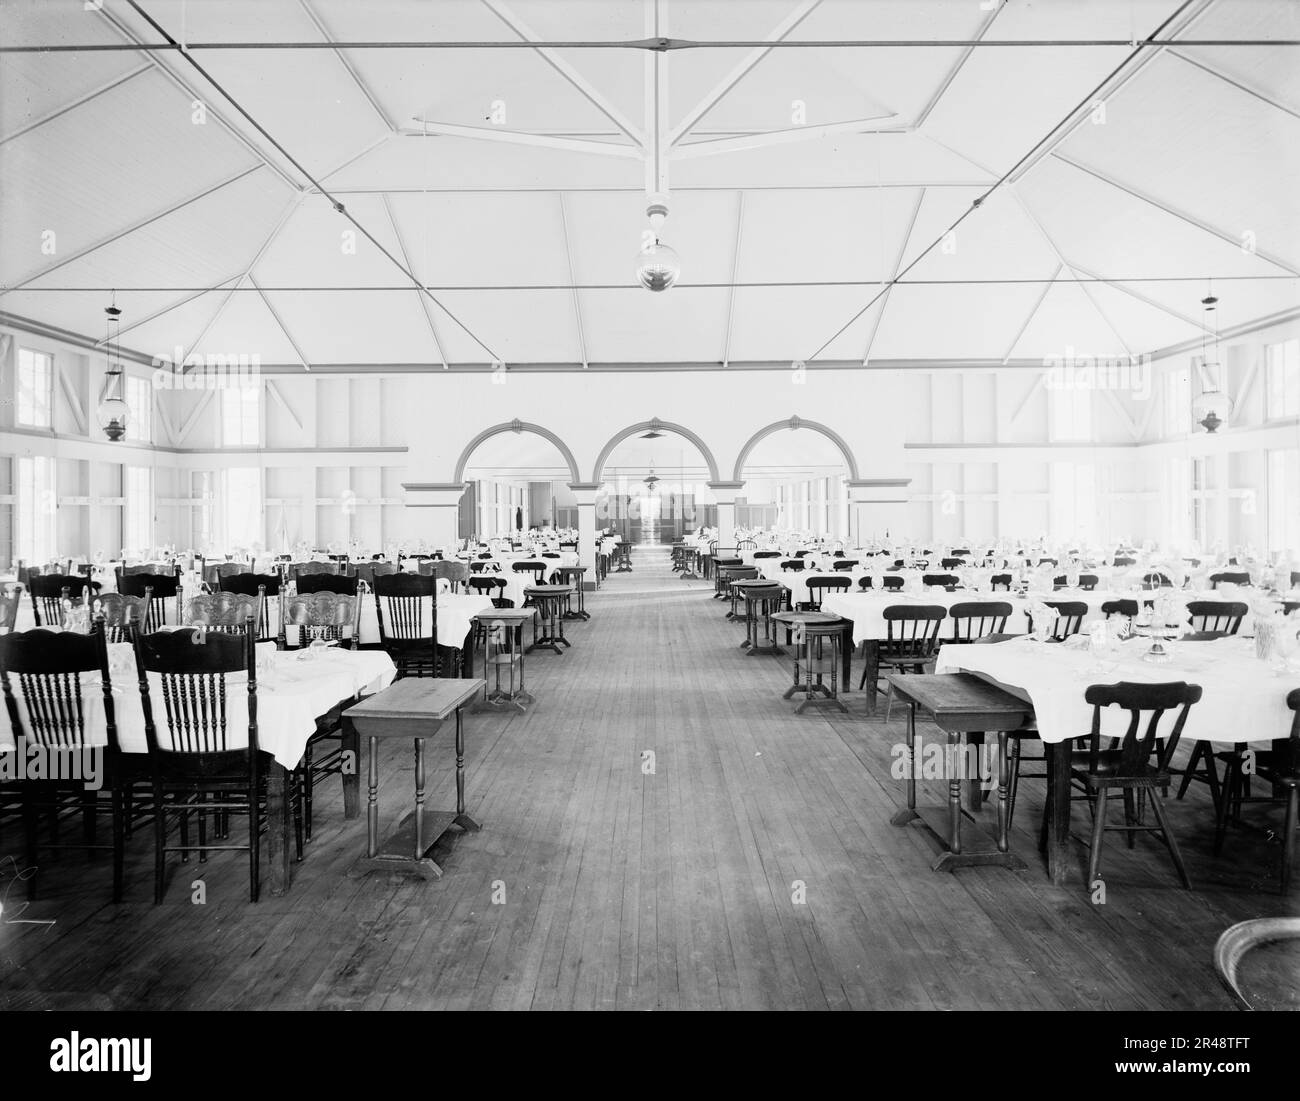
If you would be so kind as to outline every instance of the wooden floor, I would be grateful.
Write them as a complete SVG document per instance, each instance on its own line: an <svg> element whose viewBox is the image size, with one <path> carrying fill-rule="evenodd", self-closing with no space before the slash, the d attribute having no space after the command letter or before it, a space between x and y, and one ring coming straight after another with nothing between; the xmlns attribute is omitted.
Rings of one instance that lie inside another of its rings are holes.
<svg viewBox="0 0 1300 1101"><path fill-rule="evenodd" d="M572 650L530 657L527 676L538 703L528 714L468 717L469 810L484 826L438 850L447 875L434 883L354 870L364 842L364 820L344 822L339 787L330 783L318 800L316 833L288 895L249 905L245 858L221 854L205 865L172 863L165 904L151 905L152 834L145 828L130 842L126 903L111 905L109 862L65 852L42 866L43 898L21 914L15 888L0 919L0 1007L208 1008L1029 1009L1229 1009L1211 966L1211 948L1222 929L1244 918L1296 912L1276 891L1277 841L1237 832L1220 860L1210 855L1211 811L1202 787L1171 808L1196 890L1182 890L1158 841L1144 838L1129 852L1117 834L1107 841L1105 905L1093 905L1082 882L1083 848L1069 886L1052 888L1034 846L1043 781L1026 781L1012 842L1029 867L931 873L932 848L920 832L888 824L904 793L888 771L903 724L863 719L862 695L854 692L852 717L794 716L780 696L789 674L785 660L744 655L741 634L705 583L685 583L649 566L662 552L645 548L633 557L641 572L613 576L588 602L592 622L568 625ZM388 745L383 762L387 807L405 801L413 779L409 751ZM446 741L431 746L432 806L455 799ZM18 852L20 838L12 831L0 838L0 855ZM190 902L197 878L205 880L206 904ZM1078 805L1074 828L1084 830L1088 811Z"/></svg>

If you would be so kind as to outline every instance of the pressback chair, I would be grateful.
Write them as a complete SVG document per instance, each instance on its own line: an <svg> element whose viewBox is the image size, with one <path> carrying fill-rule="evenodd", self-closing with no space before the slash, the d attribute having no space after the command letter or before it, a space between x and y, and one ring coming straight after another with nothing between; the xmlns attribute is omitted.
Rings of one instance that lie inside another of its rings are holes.
<svg viewBox="0 0 1300 1101"><path fill-rule="evenodd" d="M1187 604L1187 609L1193 629L1198 632L1215 632L1225 635L1236 635L1248 610L1247 603L1232 601L1192 601Z"/></svg>
<svg viewBox="0 0 1300 1101"><path fill-rule="evenodd" d="M1003 601L972 601L955 603L948 610L948 616L953 622L952 638L944 642L966 643L1005 632L1007 621L1013 610L1011 604Z"/></svg>
<svg viewBox="0 0 1300 1101"><path fill-rule="evenodd" d="M242 634L250 622L255 637L260 636L262 623L261 616L263 602L260 596L251 596L227 592L212 593L193 596L187 603L183 611L182 626L201 627L207 632L234 634Z"/></svg>
<svg viewBox="0 0 1300 1101"><path fill-rule="evenodd" d="M0 597L0 633L10 632L15 629L24 586L20 584L14 584L10 591Z"/></svg>
<svg viewBox="0 0 1300 1101"><path fill-rule="evenodd" d="M820 611L823 597L824 590L845 591L850 590L852 582L850 578L829 576L830 577L811 577L807 582L808 598L806 610Z"/></svg>
<svg viewBox="0 0 1300 1101"><path fill-rule="evenodd" d="M113 902L120 902L122 892L125 820L114 705L105 638L98 625L88 634L39 629L0 636L0 683L13 734L29 745L39 746L44 752L59 751L73 757L99 740L87 725L89 697L96 688L82 682L83 673L99 677L105 733L104 744L95 748L104 754L103 788L109 792L113 840L109 846L95 844L95 815L100 803L98 792L89 789L83 781L49 777L41 779L26 778L15 783L23 820L28 900L36 898L40 842L38 836L39 811L46 811L53 835L47 848L111 849L113 858ZM74 798L80 803L83 819L83 837L81 845L58 844L58 816Z"/></svg>
<svg viewBox="0 0 1300 1101"><path fill-rule="evenodd" d="M288 568L288 575L296 579L306 575L319 574L337 575L341 572L338 562L312 560L311 561L292 563Z"/></svg>
<svg viewBox="0 0 1300 1101"><path fill-rule="evenodd" d="M1056 610L1058 614L1053 626L1052 639L1056 641L1062 641L1066 638L1080 633L1083 620L1088 613L1088 605L1081 601L1063 601L1045 600L1043 604ZM1029 630L1033 632L1033 620L1029 616Z"/></svg>
<svg viewBox="0 0 1300 1101"><path fill-rule="evenodd" d="M318 574L310 574L296 580L295 585L298 594L303 595L318 593L331 593L344 596L356 596L361 576L349 576Z"/></svg>
<svg viewBox="0 0 1300 1101"><path fill-rule="evenodd" d="M241 573L219 578L219 588L221 592L239 594L256 598L259 604L259 641L268 641L271 637L271 618L269 612L269 598L281 596L281 579L275 575L248 573Z"/></svg>
<svg viewBox="0 0 1300 1101"><path fill-rule="evenodd" d="M888 636L878 644L878 677L890 670L905 673L923 674L925 665L934 659L937 650L939 629L947 615L946 608L938 605L891 605L882 610ZM892 709L892 688L887 695L886 722ZM865 667L859 688L866 689L867 671ZM873 693L878 691L878 685L872 685Z"/></svg>
<svg viewBox="0 0 1300 1101"><path fill-rule="evenodd" d="M143 630L148 618L150 599L147 589L143 596L133 596L116 593L107 593L97 596L92 603L92 616L100 621L107 643L133 642L135 634Z"/></svg>
<svg viewBox="0 0 1300 1101"><path fill-rule="evenodd" d="M433 564L432 574L435 578L448 580L451 584L453 591L462 590L469 575L468 565L459 561L438 561Z"/></svg>
<svg viewBox="0 0 1300 1101"><path fill-rule="evenodd" d="M43 574L30 577L28 584L33 607L36 626L63 626L63 600L71 600L74 605L82 604L88 590L92 595L100 590L100 585L87 579L66 574Z"/></svg>
<svg viewBox="0 0 1300 1101"><path fill-rule="evenodd" d="M1221 582L1243 586L1248 586L1252 584L1251 577L1248 572L1225 571L1211 574L1209 580L1212 588L1217 588Z"/></svg>
<svg viewBox="0 0 1300 1101"><path fill-rule="evenodd" d="M297 649L317 640L347 644L348 649L357 649L359 641L360 596L323 591L310 594L298 594L284 599L279 642L283 649Z"/></svg>
<svg viewBox="0 0 1300 1101"><path fill-rule="evenodd" d="M134 646L144 719L155 814L155 904L163 899L166 854L179 851L185 860L195 850L204 862L209 851L248 851L250 864L250 902L259 901L260 838L267 775L273 762L259 749L255 633L250 622L241 630L203 635L193 628L138 635ZM248 845L209 844L206 826L209 811L223 821L230 815L248 815L249 829ZM300 788L295 781L293 799L298 855L301 860L302 828ZM168 816L180 818L180 845L168 846ZM190 845L188 825L190 814L198 812L199 844ZM231 723L233 694L246 693L245 705L234 704L235 723ZM246 729L246 739L236 734L242 724Z"/></svg>
<svg viewBox="0 0 1300 1101"><path fill-rule="evenodd" d="M1072 774L1094 802L1088 884L1094 884L1100 876L1104 832L1125 832L1131 849L1137 832L1157 832L1166 845L1184 887L1192 887L1180 852L1167 820L1161 792L1170 785L1169 765L1180 739L1191 707L1201 699L1202 687L1181 682L1158 684L1120 682L1092 685L1085 690L1085 701L1094 707L1087 749L1072 753ZM1103 741L1112 746L1114 739L1101 735L1103 709L1118 707L1129 713L1129 723L1117 748L1103 748ZM1111 825L1105 821L1110 790L1123 792L1125 825ZM1143 823L1136 793L1142 793L1149 800L1158 824L1152 827ZM1173 715L1173 727L1165 734L1160 726L1167 714Z"/></svg>
<svg viewBox="0 0 1300 1101"><path fill-rule="evenodd" d="M176 603L172 617L173 623L179 623L181 617L179 580L173 574L125 574L119 579L118 588L123 595L149 598L143 630L149 633L156 632L168 622L167 603L170 599Z"/></svg>
<svg viewBox="0 0 1300 1101"><path fill-rule="evenodd" d="M403 573L375 578L374 591L381 644L397 665L398 676L437 676L437 629L436 578L415 574Z"/></svg>
<svg viewBox="0 0 1300 1101"><path fill-rule="evenodd" d="M364 583L373 589L375 578L383 576L391 576L399 573L399 567L396 563L385 561L375 561L368 563L359 563L355 568L353 579ZM298 591L303 592L302 583L303 579L298 579Z"/></svg>

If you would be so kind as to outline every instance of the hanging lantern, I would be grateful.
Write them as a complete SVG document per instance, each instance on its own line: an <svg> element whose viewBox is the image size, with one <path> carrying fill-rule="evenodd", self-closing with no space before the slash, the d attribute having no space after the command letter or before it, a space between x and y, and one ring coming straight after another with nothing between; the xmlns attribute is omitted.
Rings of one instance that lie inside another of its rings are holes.
<svg viewBox="0 0 1300 1101"><path fill-rule="evenodd" d="M1202 334L1203 352L1202 361L1203 381L1207 388L1193 401L1193 413L1196 423L1202 426L1208 434L1214 434L1221 427L1227 423L1233 408L1232 399L1221 389L1222 369L1219 360L1219 340L1216 308L1218 299L1212 294L1201 300L1206 319ZM1209 326L1210 314L1214 314L1214 355L1212 360L1206 349L1205 333Z"/></svg>
<svg viewBox="0 0 1300 1101"><path fill-rule="evenodd" d="M661 292L673 286L680 275L680 260L675 250L660 241L659 234L668 213L666 201L663 196L651 196L646 212L651 228L643 234L643 243L639 253L636 272L639 283L645 288L654 292Z"/></svg>
<svg viewBox="0 0 1300 1101"><path fill-rule="evenodd" d="M107 366L97 408L99 425L110 441L117 442L125 437L128 418L128 407L125 400L124 375L116 339L121 310L113 304L106 308L106 340Z"/></svg>

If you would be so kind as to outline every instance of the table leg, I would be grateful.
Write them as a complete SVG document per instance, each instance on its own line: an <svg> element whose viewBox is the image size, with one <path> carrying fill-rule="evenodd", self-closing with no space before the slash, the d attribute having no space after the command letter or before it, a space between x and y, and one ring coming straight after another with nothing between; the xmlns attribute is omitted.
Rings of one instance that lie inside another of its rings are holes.
<svg viewBox="0 0 1300 1101"><path fill-rule="evenodd" d="M344 768L342 775L345 819L356 819L360 813L360 739L351 720L345 719L342 726L341 749L345 759L351 762L351 769Z"/></svg>
<svg viewBox="0 0 1300 1101"><path fill-rule="evenodd" d="M461 709L457 707L455 717L456 766L457 808L456 824L467 830L476 831L480 829L480 825L465 813L465 800L464 735Z"/></svg>
<svg viewBox="0 0 1300 1101"><path fill-rule="evenodd" d="M851 659L853 650L852 635L852 624L850 620L841 629L840 649L841 655L842 680L845 691L850 691L852 687L852 680Z"/></svg>
<svg viewBox="0 0 1300 1101"><path fill-rule="evenodd" d="M974 747L975 770L973 776L967 778L967 798L969 809L973 812L979 812L983 804L983 778L981 768L983 760L984 731L966 733L967 751L967 756L963 758L963 767L970 756L970 747Z"/></svg>
<svg viewBox="0 0 1300 1101"><path fill-rule="evenodd" d="M423 855L422 839L424 834L425 770L424 738L413 738L414 747L415 816L414 827L414 848L413 859L420 860Z"/></svg>
<svg viewBox="0 0 1300 1101"><path fill-rule="evenodd" d="M1047 830L1047 850L1049 874L1054 885L1060 886L1066 883L1068 875L1070 808L1070 748L1068 742L1056 743L1043 742L1048 759L1049 778L1048 801L1045 811Z"/></svg>
<svg viewBox="0 0 1300 1101"><path fill-rule="evenodd" d="M864 642L864 670L865 674L864 689L866 696L866 710L868 714L874 714L877 708L876 695L876 686L879 670L879 658L878 641L869 639Z"/></svg>
<svg viewBox="0 0 1300 1101"><path fill-rule="evenodd" d="M952 854L961 854L961 799L962 789L961 768L957 766L961 744L961 733L951 730L947 736L948 759L950 763L949 790L949 849Z"/></svg>
<svg viewBox="0 0 1300 1101"><path fill-rule="evenodd" d="M916 781L915 736L916 706L913 702L909 708L909 717L906 729L906 807L895 813L891 818L891 824L898 826L905 825L918 817L916 810Z"/></svg>
<svg viewBox="0 0 1300 1101"><path fill-rule="evenodd" d="M998 743L998 850L1005 853L1009 851L1008 824L1008 803L1007 732L1001 731L997 732Z"/></svg>
<svg viewBox="0 0 1300 1101"><path fill-rule="evenodd" d="M378 854L378 739L370 735L368 739L368 795L367 818L367 856L373 860Z"/></svg>
<svg viewBox="0 0 1300 1101"><path fill-rule="evenodd" d="M272 895L283 895L288 889L291 875L289 834L290 830L290 801L288 791L288 773L280 763L272 761L267 778L267 819L268 825L267 852L269 863L269 887Z"/></svg>

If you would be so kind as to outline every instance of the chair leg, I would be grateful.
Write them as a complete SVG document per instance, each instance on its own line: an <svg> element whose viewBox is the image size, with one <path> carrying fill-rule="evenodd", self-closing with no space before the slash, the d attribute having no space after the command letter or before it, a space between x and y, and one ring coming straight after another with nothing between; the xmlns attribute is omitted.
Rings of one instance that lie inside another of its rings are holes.
<svg viewBox="0 0 1300 1101"><path fill-rule="evenodd" d="M155 905L162 903L164 889L165 857L164 850L166 842L165 807L162 789L156 783L153 788L155 831Z"/></svg>
<svg viewBox="0 0 1300 1101"><path fill-rule="evenodd" d="M886 693L886 708L885 723L889 722L892 709L893 688L892 683L890 683Z"/></svg>
<svg viewBox="0 0 1300 1101"><path fill-rule="evenodd" d="M1177 792L1177 799L1183 799L1192 781L1197 766L1205 755L1206 742L1197 741L1194 745Z"/></svg>
<svg viewBox="0 0 1300 1101"><path fill-rule="evenodd" d="M1137 825L1137 817L1133 789L1125 788L1123 792L1125 819L1126 826L1133 827ZM1131 828L1126 831L1127 848L1134 849L1136 841L1136 831Z"/></svg>
<svg viewBox="0 0 1300 1101"><path fill-rule="evenodd" d="M1180 878L1185 888L1191 889L1192 885L1186 870L1182 856L1167 820L1162 799L1158 791L1153 788L1151 792L1151 805Z"/></svg>
<svg viewBox="0 0 1300 1101"><path fill-rule="evenodd" d="M312 832L313 793L312 752L312 747L309 742L305 749L302 764L302 775L303 793L302 806L303 828L306 840L310 841Z"/></svg>
<svg viewBox="0 0 1300 1101"><path fill-rule="evenodd" d="M204 793L198 796L199 809L197 814L198 824L199 863L207 863L207 813L205 806L208 801L208 795Z"/></svg>
<svg viewBox="0 0 1300 1101"><path fill-rule="evenodd" d="M249 808L248 814L249 820L250 897L250 902L257 903L259 894L260 842L261 824L259 791L254 787L248 790Z"/></svg>
<svg viewBox="0 0 1300 1101"><path fill-rule="evenodd" d="M27 883L27 901L33 901L36 897L36 886L39 873L37 862L38 855L37 834L39 823L39 815L30 792L24 791L22 795L22 815L24 827L25 857L25 871L28 876Z"/></svg>
<svg viewBox="0 0 1300 1101"><path fill-rule="evenodd" d="M1102 848L1104 833L1108 791L1104 786L1097 791L1096 806L1091 836L1091 846L1089 858L1088 889L1100 877Z"/></svg>
<svg viewBox="0 0 1300 1101"><path fill-rule="evenodd" d="M1239 785L1240 761L1234 757L1227 764L1223 779L1223 788L1216 815L1216 824L1213 853L1216 857L1220 855L1225 838L1231 806Z"/></svg>
<svg viewBox="0 0 1300 1101"><path fill-rule="evenodd" d="M1008 787L1007 828L1009 833L1012 824L1020 774L1021 746L1021 739L1015 737L1011 742L1011 751L1008 763Z"/></svg>
<svg viewBox="0 0 1300 1101"><path fill-rule="evenodd" d="M1289 790L1287 808L1284 823L1284 835L1280 881L1282 894L1286 896L1290 892L1292 869L1295 852L1298 812L1300 812L1300 786L1293 784Z"/></svg>
<svg viewBox="0 0 1300 1101"><path fill-rule="evenodd" d="M125 837L124 796L121 783L115 780L111 793L113 857L113 902L116 904L121 902L123 890Z"/></svg>

